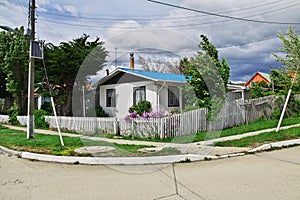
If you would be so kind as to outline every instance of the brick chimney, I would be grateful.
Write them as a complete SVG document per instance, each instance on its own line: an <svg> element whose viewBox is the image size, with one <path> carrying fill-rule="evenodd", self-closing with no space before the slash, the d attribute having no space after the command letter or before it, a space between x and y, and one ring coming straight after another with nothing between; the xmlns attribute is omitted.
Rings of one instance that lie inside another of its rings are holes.
<svg viewBox="0 0 300 200"><path fill-rule="evenodd" d="M134 53L130 53L130 69L133 70L134 70Z"/></svg>

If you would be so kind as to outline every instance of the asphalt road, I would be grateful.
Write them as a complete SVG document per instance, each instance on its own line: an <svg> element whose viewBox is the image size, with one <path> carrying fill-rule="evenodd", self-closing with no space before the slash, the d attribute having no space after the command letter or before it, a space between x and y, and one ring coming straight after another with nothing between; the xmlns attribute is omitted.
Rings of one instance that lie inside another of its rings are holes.
<svg viewBox="0 0 300 200"><path fill-rule="evenodd" d="M300 147L291 148L275 151L220 160L191 163L185 163L170 165L126 166L99 166L77 165L58 164L25 160L0 154L0 199L77 199L102 199L106 200L117 199L128 199L132 200L149 199L161 199L165 200L182 199L223 199L227 200L238 199L238 200L245 199L268 199L277 200L290 199L300 200Z"/></svg>

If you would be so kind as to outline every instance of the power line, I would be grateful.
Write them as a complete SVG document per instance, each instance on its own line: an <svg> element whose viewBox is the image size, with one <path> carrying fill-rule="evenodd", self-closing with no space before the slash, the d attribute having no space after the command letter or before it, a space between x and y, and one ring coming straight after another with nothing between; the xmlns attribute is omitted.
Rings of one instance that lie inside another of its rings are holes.
<svg viewBox="0 0 300 200"><path fill-rule="evenodd" d="M146 0L153 3L160 4L162 5L176 8L190 11L204 14L214 16L219 17L236 20L243 21L258 23L267 24L272 24L289 25L299 25L300 23L294 22L282 22L270 21L256 20L244 18L239 17L235 17L227 15L219 14L206 11L198 10L181 6L176 5L163 2L152 0Z"/></svg>
<svg viewBox="0 0 300 200"><path fill-rule="evenodd" d="M104 29L108 28L119 29L134 29L138 27L127 27L121 26L117 27L111 26L104 26L94 25L82 24L72 23L57 21L50 20L44 19L39 19L42 21L46 21L51 23L62 24L72 26L81 26L93 28ZM216 24L230 21L230 19L226 19L226 20L215 21L209 22L200 23L188 24L184 24L168 25L153 27L154 28L177 28L182 27L199 26ZM252 15L244 16L247 17L253 17L271 13L287 9L293 7L297 5L300 5L300 3L296 3L296 4L291 5L273 10L267 11L265 12ZM65 15L71 17L73 16Z"/></svg>
<svg viewBox="0 0 300 200"><path fill-rule="evenodd" d="M197 18L203 16L201 15L184 16L180 17L169 17L164 19L160 18L164 16L162 15L158 15L160 16L154 15L152 16L156 17L160 17L158 18L134 18L136 17L128 18L113 18L106 16L99 18L92 17L78 16L70 15L55 13L48 12L42 11L38 11L38 13L48 15L65 17L70 18L86 19L90 20L105 21L116 21L135 20L142 21L161 20L171 20L176 19L193 18ZM242 12L240 11L250 10L256 8L261 8L265 6L268 6L272 4L276 4L280 2L282 2L282 0L276 0L278 1L274 1L249 7L239 9L231 10L223 12L223 13ZM225 9L221 9L217 11L227 10Z"/></svg>

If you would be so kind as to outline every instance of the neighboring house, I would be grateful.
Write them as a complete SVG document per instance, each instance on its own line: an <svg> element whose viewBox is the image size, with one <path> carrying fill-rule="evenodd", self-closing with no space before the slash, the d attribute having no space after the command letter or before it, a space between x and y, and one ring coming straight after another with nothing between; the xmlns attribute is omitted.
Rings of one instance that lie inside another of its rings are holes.
<svg viewBox="0 0 300 200"><path fill-rule="evenodd" d="M99 98L100 105L103 109L106 112L110 115L119 118L124 118L128 113L129 108L140 101L145 100L151 102L152 108L153 111L166 110L168 111L173 110L182 110L182 96L180 92L180 87L186 86L187 83L184 75L153 72L134 69L132 60L130 63L132 69L124 68L118 68L110 74L105 77L98 82L99 93L100 99Z"/></svg>
<svg viewBox="0 0 300 200"><path fill-rule="evenodd" d="M267 83L268 85L271 84L271 79L269 74L260 72L256 72L256 74L247 82L246 82L245 86L248 87L250 87L253 83L257 82L261 82L263 81Z"/></svg>
<svg viewBox="0 0 300 200"><path fill-rule="evenodd" d="M244 100L243 101L251 98L251 97L248 91L246 86L242 85L234 84L227 84L228 93L227 94L227 99L228 101L232 101L240 99Z"/></svg>

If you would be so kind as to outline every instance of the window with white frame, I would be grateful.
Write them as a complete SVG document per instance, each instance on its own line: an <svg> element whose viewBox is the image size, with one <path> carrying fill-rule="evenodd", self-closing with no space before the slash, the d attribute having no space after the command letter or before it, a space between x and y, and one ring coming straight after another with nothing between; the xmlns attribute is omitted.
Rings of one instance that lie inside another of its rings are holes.
<svg viewBox="0 0 300 200"><path fill-rule="evenodd" d="M168 107L178 107L179 105L179 88L175 86L169 86L168 89Z"/></svg>
<svg viewBox="0 0 300 200"><path fill-rule="evenodd" d="M133 103L134 105L141 101L147 100L146 99L146 88L145 86L142 86L138 87L134 87L133 92Z"/></svg>
<svg viewBox="0 0 300 200"><path fill-rule="evenodd" d="M106 107L115 107L116 105L116 94L115 89L107 89L106 92Z"/></svg>

